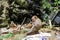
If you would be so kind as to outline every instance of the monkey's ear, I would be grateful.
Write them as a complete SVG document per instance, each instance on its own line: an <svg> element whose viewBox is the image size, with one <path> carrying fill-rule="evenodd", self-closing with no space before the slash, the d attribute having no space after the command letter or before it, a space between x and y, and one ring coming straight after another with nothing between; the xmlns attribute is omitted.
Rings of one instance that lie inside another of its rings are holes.
<svg viewBox="0 0 60 40"><path fill-rule="evenodd" d="M35 20L36 19L39 17L35 16Z"/></svg>
<svg viewBox="0 0 60 40"><path fill-rule="evenodd" d="M39 17L36 16L32 16L36 19Z"/></svg>

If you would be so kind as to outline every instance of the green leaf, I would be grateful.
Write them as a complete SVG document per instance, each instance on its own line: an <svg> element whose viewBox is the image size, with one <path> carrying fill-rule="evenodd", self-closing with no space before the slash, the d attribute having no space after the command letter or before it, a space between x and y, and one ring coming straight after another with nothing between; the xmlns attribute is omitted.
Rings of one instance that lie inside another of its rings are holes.
<svg viewBox="0 0 60 40"><path fill-rule="evenodd" d="M54 0L57 2L59 0Z"/></svg>
<svg viewBox="0 0 60 40"><path fill-rule="evenodd" d="M58 1L58 4L60 4L60 1Z"/></svg>
<svg viewBox="0 0 60 40"><path fill-rule="evenodd" d="M46 5L43 5L44 10L46 7Z"/></svg>

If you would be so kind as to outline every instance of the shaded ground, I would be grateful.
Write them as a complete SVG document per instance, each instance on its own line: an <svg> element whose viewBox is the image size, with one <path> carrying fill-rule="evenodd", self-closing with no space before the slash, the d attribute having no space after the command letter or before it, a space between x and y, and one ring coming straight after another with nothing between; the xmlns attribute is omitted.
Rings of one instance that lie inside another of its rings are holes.
<svg viewBox="0 0 60 40"><path fill-rule="evenodd" d="M6 34L1 34L0 39L3 40L3 39L6 40L21 40L27 36L22 30L21 33L13 34L10 33ZM51 34L52 35L50 39L53 40L60 40L60 32L58 30L54 31L56 30L52 30L45 28L41 28L43 29L39 30L39 32L44 32L42 33L46 32L47 34L47 32ZM57 27L57 29L58 29L58 28Z"/></svg>

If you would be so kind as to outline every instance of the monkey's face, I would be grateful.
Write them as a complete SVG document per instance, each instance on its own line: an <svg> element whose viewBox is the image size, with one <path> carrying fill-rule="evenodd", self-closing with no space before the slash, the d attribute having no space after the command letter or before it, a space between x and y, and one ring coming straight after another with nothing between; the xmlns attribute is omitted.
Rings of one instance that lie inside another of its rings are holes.
<svg viewBox="0 0 60 40"><path fill-rule="evenodd" d="M36 20L36 19L32 17L32 22L35 22Z"/></svg>

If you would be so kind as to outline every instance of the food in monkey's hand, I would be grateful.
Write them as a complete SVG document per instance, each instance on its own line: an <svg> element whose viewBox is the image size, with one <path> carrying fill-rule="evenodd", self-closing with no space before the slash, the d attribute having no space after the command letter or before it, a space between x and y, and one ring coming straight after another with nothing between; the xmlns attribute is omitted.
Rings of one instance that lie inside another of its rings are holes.
<svg viewBox="0 0 60 40"><path fill-rule="evenodd" d="M32 28L32 24L30 23L26 25L26 28Z"/></svg>

